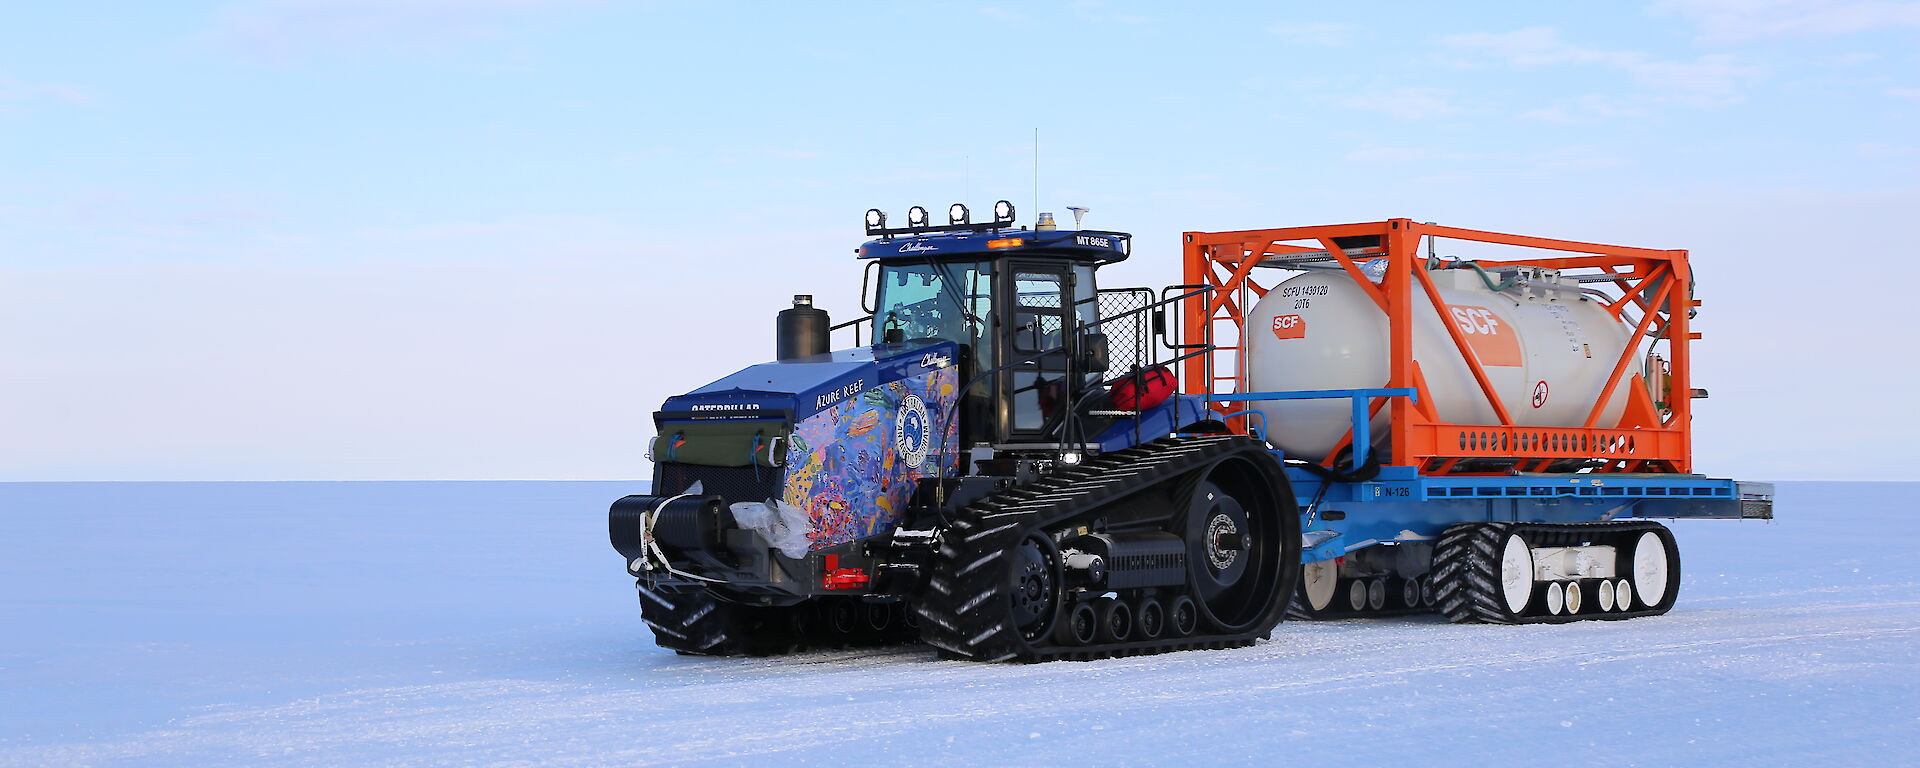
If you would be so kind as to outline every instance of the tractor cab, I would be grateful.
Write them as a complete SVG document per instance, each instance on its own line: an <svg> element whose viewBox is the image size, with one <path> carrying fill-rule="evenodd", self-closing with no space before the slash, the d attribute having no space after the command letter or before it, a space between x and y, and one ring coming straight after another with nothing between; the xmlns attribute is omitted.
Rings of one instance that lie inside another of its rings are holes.
<svg viewBox="0 0 1920 768"><path fill-rule="evenodd" d="M910 210L908 227L889 229L881 211L868 211L867 233L878 237L859 248L860 257L868 260L874 341L886 344L938 339L957 343L964 390L960 403L960 438L962 445L1031 446L1058 444L1062 422L1089 386L1097 386L1108 367L1107 339L1100 331L1096 268L1128 257L1130 235L1118 232L1056 229L1049 214L1043 214L1034 228L1014 227L1012 205L997 203L993 223L971 223L964 205L952 207L947 225L929 225L924 208Z"/></svg>

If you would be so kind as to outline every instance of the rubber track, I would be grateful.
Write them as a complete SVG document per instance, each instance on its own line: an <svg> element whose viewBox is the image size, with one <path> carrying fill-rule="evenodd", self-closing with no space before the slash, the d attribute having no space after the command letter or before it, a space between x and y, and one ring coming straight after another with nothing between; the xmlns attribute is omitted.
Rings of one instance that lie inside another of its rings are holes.
<svg viewBox="0 0 1920 768"><path fill-rule="evenodd" d="M643 620L651 629L658 645L684 654L719 656L773 656L802 650L874 646L910 641L914 631L897 620L905 617L898 610L889 629L877 630L864 623L865 613L855 613L854 631L842 632L828 628L827 603L817 600L786 607L759 607L727 602L702 591L671 593L649 589L643 581L637 585ZM845 601L862 612L867 607L853 598L825 598Z"/></svg>
<svg viewBox="0 0 1920 768"><path fill-rule="evenodd" d="M1436 543L1431 578L1435 579L1435 601L1441 613L1454 623L1521 624L1558 623L1587 620L1619 620L1667 613L1676 601L1679 585L1678 562L1669 565L1667 592L1662 605L1630 611L1587 611L1577 614L1512 616L1506 609L1499 576L1501 548L1509 532L1518 530L1532 547L1568 546L1587 541L1619 544L1644 531L1666 531L1666 527L1652 521L1615 521L1594 523L1461 523L1446 528ZM1667 531L1667 543L1670 560L1676 560L1677 549Z"/></svg>
<svg viewBox="0 0 1920 768"><path fill-rule="evenodd" d="M1178 481L1229 456L1262 450L1251 441L1238 435L1162 439L1098 456L1078 467L992 496L958 511L930 560L928 582L911 606L919 619L921 639L938 649L943 658L982 661L1084 660L1194 649L1214 649L1245 646L1270 635L1271 626L1233 635L1204 635L1079 646L1056 645L1051 638L1024 639L1009 616L1010 557L1027 535L1067 524L1076 516L1150 488Z"/></svg>

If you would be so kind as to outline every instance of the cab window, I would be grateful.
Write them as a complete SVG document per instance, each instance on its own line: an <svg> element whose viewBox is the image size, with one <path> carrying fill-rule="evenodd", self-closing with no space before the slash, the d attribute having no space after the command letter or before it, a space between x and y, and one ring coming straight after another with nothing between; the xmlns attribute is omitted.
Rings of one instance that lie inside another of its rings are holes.
<svg viewBox="0 0 1920 768"><path fill-rule="evenodd" d="M884 338L889 331L898 331L903 340L944 339L980 348L991 347L978 342L989 332L992 313L990 262L937 262L929 263L887 264L882 266L874 328L875 338Z"/></svg>
<svg viewBox="0 0 1920 768"><path fill-rule="evenodd" d="M1052 418L1065 407L1064 354L1050 354L1065 347L1070 300L1068 273L1059 267L1033 265L1013 265L1011 287L1014 295L1009 328L1013 359L1033 359L1034 365L1013 369L1009 374L1012 432L1031 434L1045 432Z"/></svg>

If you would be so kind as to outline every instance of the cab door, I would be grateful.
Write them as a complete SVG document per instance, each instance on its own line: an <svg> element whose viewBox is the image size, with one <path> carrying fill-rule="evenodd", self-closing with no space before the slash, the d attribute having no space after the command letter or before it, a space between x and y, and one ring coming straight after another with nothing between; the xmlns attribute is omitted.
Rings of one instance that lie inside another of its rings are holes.
<svg viewBox="0 0 1920 768"><path fill-rule="evenodd" d="M1001 375L1002 439L1008 442L1029 442L1050 435L1062 410L1070 406L1067 382L1068 345L1075 326L1071 298L1074 294L1074 273L1063 263L1010 261L1002 272L1002 295L1007 297L1001 323L1002 361L1036 358L1036 364L1012 368Z"/></svg>

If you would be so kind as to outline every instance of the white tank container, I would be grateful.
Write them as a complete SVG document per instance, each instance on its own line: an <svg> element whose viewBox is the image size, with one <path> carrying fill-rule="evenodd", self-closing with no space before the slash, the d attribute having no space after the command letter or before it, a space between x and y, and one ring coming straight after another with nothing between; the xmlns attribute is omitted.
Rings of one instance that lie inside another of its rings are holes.
<svg viewBox="0 0 1920 768"><path fill-rule="evenodd" d="M1633 331L1607 311L1604 305L1552 270L1530 270L1524 285L1495 294L1473 269L1429 270L1444 304L1441 310L1469 341L1509 415L1521 426L1582 426ZM1386 316L1346 273L1314 271L1301 274L1278 285L1255 304L1247 319L1246 392L1371 388L1385 386L1389 373L1389 342ZM1441 419L1452 423L1494 425L1500 422L1423 291L1414 286L1413 351ZM1264 415L1268 440L1291 456L1320 462L1351 429L1349 400L1262 400L1251 405ZM1631 375L1624 375L1596 426L1613 427L1625 406ZM1372 423L1376 443L1386 438L1387 408Z"/></svg>

